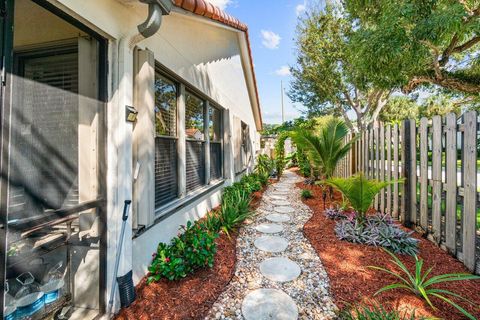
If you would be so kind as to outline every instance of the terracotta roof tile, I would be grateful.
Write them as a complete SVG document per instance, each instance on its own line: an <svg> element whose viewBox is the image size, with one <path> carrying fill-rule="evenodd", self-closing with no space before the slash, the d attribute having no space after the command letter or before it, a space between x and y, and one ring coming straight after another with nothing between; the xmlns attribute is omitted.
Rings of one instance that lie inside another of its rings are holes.
<svg viewBox="0 0 480 320"><path fill-rule="evenodd" d="M251 65L256 97L258 105L260 108L260 103L256 79L252 54L249 37L248 30L248 26L236 18L232 16L221 10L217 7L205 0L172 0L174 5L185 10L204 17L208 18L226 25L241 31L245 32L247 42L249 57ZM262 124L261 116L261 112L259 109L260 120Z"/></svg>

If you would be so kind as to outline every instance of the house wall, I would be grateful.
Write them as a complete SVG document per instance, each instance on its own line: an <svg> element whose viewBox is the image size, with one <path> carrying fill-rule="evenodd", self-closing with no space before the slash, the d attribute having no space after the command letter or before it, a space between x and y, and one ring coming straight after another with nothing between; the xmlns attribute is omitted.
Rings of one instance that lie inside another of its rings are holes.
<svg viewBox="0 0 480 320"><path fill-rule="evenodd" d="M143 22L147 15L147 6L135 1L130 5L114 0L82 1L74 0L51 0L55 5L109 39L109 94L107 116L108 120L107 207L107 289L111 286L113 280L112 276L118 236L120 231L123 201L132 198L133 171L132 124L125 122L125 105L133 105L134 101L133 79L134 75L133 54L135 46L152 51L156 60L183 79L187 83L200 91L224 108L224 129L226 185L236 178L233 173L233 157L232 128L234 116L249 124L253 155L259 144L250 98L245 79L250 66L245 65L240 42L242 38L237 31L185 13L172 12L169 16L164 16L160 31L151 38L138 42L137 25ZM159 241L167 242L177 234L180 225L203 216L208 210L220 204L221 188L217 187L201 198L187 205L157 224L153 224L141 235L133 239L132 224L132 215L129 217L119 272L119 276L133 269L135 282L140 281L144 274Z"/></svg>

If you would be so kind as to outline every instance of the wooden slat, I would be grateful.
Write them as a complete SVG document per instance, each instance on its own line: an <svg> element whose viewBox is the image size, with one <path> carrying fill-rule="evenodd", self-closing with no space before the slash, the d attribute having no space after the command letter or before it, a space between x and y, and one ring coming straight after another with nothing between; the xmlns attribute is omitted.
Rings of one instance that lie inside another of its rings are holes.
<svg viewBox="0 0 480 320"><path fill-rule="evenodd" d="M369 157L368 148L369 144L368 143L368 137L369 131L367 130L365 130L363 137L364 144L363 147L363 164L364 168L363 169L366 176L368 176L368 161Z"/></svg>
<svg viewBox="0 0 480 320"><path fill-rule="evenodd" d="M386 131L386 144L385 142L386 150L386 171L385 180L389 181L391 180L392 168L392 156L391 152L392 148L391 126L387 124ZM392 213L392 189L390 184L386 189L386 212L391 215Z"/></svg>
<svg viewBox="0 0 480 320"><path fill-rule="evenodd" d="M446 132L446 145L445 149L446 155L445 167L446 171L446 200L445 223L445 244L450 253L456 255L456 231L457 219L456 214L457 202L456 198L457 194L457 142L456 119L456 114L451 113L446 116L446 124L445 128Z"/></svg>
<svg viewBox="0 0 480 320"><path fill-rule="evenodd" d="M417 157L416 153L417 147L416 135L417 129L415 120L409 119L410 124L409 129L410 127L409 141L404 143L409 143L410 157L409 169L408 171L410 184L409 182L409 201L410 206L409 210L410 214L410 222L416 224L417 222L417 188L416 190L417 182Z"/></svg>
<svg viewBox="0 0 480 320"><path fill-rule="evenodd" d="M374 178L378 180L380 178L379 175L379 167L380 163L379 158L379 149L380 151L379 144L379 128L377 127L375 128L374 129L374 145L375 149L374 174ZM379 197L378 193L375 197L374 206L375 210L379 210Z"/></svg>
<svg viewBox="0 0 480 320"><path fill-rule="evenodd" d="M393 172L392 179L396 181L399 179L399 171L400 167L399 160L399 143L398 124L394 124L393 129ZM392 216L396 219L398 219L399 199L399 187L398 183L393 183L393 203Z"/></svg>
<svg viewBox="0 0 480 320"><path fill-rule="evenodd" d="M383 181L385 180L385 128L383 124L381 124L380 129L380 133L379 148L380 156L379 171L380 169L379 176L380 180ZM380 210L383 214L385 211L385 188L380 191L379 197L380 199Z"/></svg>
<svg viewBox="0 0 480 320"><path fill-rule="evenodd" d="M477 137L477 115L475 111L471 111L464 114L464 127L465 125L464 136L463 163L462 163L464 179L463 225L462 230L463 230L462 239L463 246L462 250L464 263L468 269L472 271L475 270L475 258L476 222L476 196L477 176L476 159Z"/></svg>
<svg viewBox="0 0 480 320"><path fill-rule="evenodd" d="M420 134L420 173L419 177L420 187L420 225L424 230L428 229L428 171L428 119L424 117L420 121L419 136Z"/></svg>
<svg viewBox="0 0 480 320"><path fill-rule="evenodd" d="M375 164L375 156L374 141L375 143L374 137L375 139L374 128L370 129L370 139L369 137L370 143L370 152L369 171L368 177L371 179L375 178L375 171L373 167Z"/></svg>
<svg viewBox="0 0 480 320"><path fill-rule="evenodd" d="M433 236L436 242L440 244L441 238L441 209L442 195L441 191L442 185L442 121L441 116L434 116L432 120L432 178L433 182L432 187L432 228Z"/></svg>

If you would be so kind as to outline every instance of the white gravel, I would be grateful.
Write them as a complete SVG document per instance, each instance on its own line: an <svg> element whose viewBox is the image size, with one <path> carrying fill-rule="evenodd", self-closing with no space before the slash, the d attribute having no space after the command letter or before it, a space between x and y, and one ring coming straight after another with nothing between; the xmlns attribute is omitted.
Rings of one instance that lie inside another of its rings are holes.
<svg viewBox="0 0 480 320"><path fill-rule="evenodd" d="M308 241L303 235L303 226L308 220L312 214L309 208L301 202L299 189L294 184L303 179L288 170L281 179L280 184L282 191L278 191L271 185L266 191L254 218L241 228L237 240L237 262L234 277L212 307L206 319L245 319L242 313L242 302L248 294L258 289L279 289L292 298L298 308L298 319L335 319L336 308L329 294L329 285L327 275L318 256ZM289 214L291 217L290 221L281 223L285 230L275 234L289 241L286 251L275 253L270 253L257 249L254 245L255 240L265 235L255 228L269 221L264 218L273 213L275 208L271 201L286 200L295 211ZM300 267L301 273L299 277L292 281L280 282L270 280L261 274L259 264L271 257L282 257L290 259ZM286 186L289 191L283 191Z"/></svg>

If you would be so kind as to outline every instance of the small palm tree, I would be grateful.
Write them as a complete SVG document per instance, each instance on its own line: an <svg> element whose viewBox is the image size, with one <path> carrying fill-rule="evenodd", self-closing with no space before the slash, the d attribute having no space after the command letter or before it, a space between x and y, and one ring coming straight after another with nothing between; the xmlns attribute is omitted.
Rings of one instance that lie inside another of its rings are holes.
<svg viewBox="0 0 480 320"><path fill-rule="evenodd" d="M363 173L359 173L349 178L331 178L324 181L324 183L338 189L349 202L353 208L357 213L357 218L360 222L364 221L366 213L370 207L375 197L380 191L382 189L391 184L395 183L395 181L385 181L371 180L366 178Z"/></svg>
<svg viewBox="0 0 480 320"><path fill-rule="evenodd" d="M320 173L323 179L328 179L332 177L339 161L347 155L356 139L345 142L345 139L348 133L348 128L343 121L336 119L332 119L323 127L322 127L318 136L310 131L304 130L297 130L291 133L290 135L292 139L299 148L305 151L311 163ZM326 193L324 191L324 201L326 197ZM332 193L330 189L330 196Z"/></svg>

